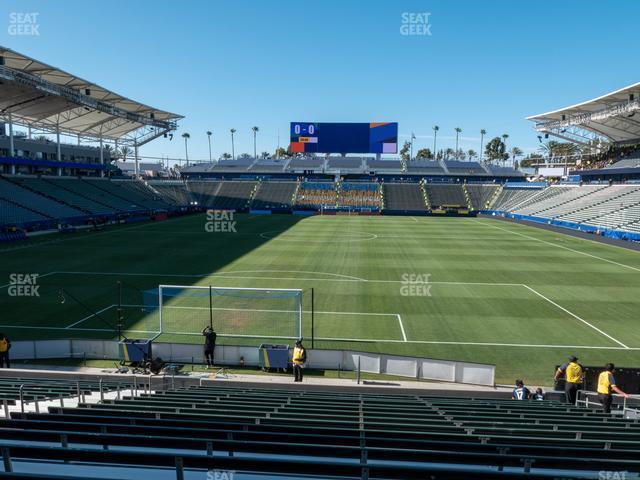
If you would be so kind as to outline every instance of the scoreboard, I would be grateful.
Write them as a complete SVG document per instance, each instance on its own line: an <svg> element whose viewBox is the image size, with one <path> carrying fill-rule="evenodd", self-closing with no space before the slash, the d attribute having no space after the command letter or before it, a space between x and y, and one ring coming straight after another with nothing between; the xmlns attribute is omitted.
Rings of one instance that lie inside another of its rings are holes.
<svg viewBox="0 0 640 480"><path fill-rule="evenodd" d="M390 122L362 123L329 123L307 122L290 122L291 153L389 153L393 154L397 153L398 124Z"/></svg>

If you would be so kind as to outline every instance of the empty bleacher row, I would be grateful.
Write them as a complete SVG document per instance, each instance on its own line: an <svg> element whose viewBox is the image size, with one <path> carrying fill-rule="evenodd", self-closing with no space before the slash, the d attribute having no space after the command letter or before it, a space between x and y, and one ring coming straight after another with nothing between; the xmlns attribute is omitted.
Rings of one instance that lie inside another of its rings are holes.
<svg viewBox="0 0 640 480"><path fill-rule="evenodd" d="M388 210L399 211L408 211L424 212L428 209L424 191L419 183L385 183L383 187L383 198L384 208Z"/></svg>
<svg viewBox="0 0 640 480"><path fill-rule="evenodd" d="M195 176L213 172L230 173L300 173L311 170L317 173L367 173L371 172L382 173L403 173L403 162L397 159L378 159L366 157L334 156L325 156L321 157L299 157L279 159L256 159L250 158L224 159L215 163L209 162L197 163L180 168L182 173ZM474 176L486 176L523 177L522 173L511 167L498 167L473 161L443 160L427 160L415 159L406 163L406 174L446 176L447 175Z"/></svg>
<svg viewBox="0 0 640 480"><path fill-rule="evenodd" d="M81 403L76 407L49 406L48 412L14 412L9 419L0 420L0 431L5 465L17 464L21 474L39 474L42 461L47 461L47 474L73 478L195 478L209 471L232 472L236 475L268 475L272 478L392 478L396 479L501 478L598 478L599 472L637 472L640 467L640 423L593 410L547 401L540 402L375 393L275 389L219 385L177 389L105 401L99 404Z"/></svg>
<svg viewBox="0 0 640 480"><path fill-rule="evenodd" d="M592 184L594 185L555 185L542 189L504 188L492 208L493 210L504 211L516 214L586 225L599 228L635 232L640 232L640 185L633 184L617 185Z"/></svg>
<svg viewBox="0 0 640 480"><path fill-rule="evenodd" d="M95 215L114 215L126 213L144 212L170 209L176 205L142 182L131 180L115 180L92 178L59 177L11 176L0 176L0 224L9 225L21 225L42 222L68 222L79 221Z"/></svg>
<svg viewBox="0 0 640 480"><path fill-rule="evenodd" d="M297 182L276 181L272 182L261 182L258 188L254 198L251 204L251 208L256 209L286 209L291 208L294 203L298 184Z"/></svg>
<svg viewBox="0 0 640 480"><path fill-rule="evenodd" d="M435 184L425 183L424 185L429 204L433 207L453 206L466 207L468 206L468 202L461 184Z"/></svg>

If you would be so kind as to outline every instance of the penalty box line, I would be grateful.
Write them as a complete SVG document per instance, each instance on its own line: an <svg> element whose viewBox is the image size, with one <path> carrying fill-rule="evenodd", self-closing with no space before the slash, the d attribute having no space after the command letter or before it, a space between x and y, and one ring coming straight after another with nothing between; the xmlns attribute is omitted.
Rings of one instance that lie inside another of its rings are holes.
<svg viewBox="0 0 640 480"><path fill-rule="evenodd" d="M401 342L408 342L402 319L400 314L371 312L347 312L325 311L314 311L313 314L328 315L345 315L368 316L390 316L396 318L398 322L402 338ZM239 309L233 308L213 307L212 310L217 311L244 311L264 313L297 313L297 310L278 310L256 309ZM63 328L66 329L73 329L78 325L112 308L118 305L112 304ZM171 306L170 306L165 306L162 308L173 309L200 310L209 310L208 307ZM122 307L132 308L142 308L146 307L145 305L135 304L123 304ZM309 309L301 311L308 314L312 313ZM288 338L286 337L276 337L279 338ZM363 338L359 341L365 341Z"/></svg>
<svg viewBox="0 0 640 480"><path fill-rule="evenodd" d="M158 274L123 272L94 272L72 271L54 271L42 275L40 277L59 274L86 275L115 275L138 276L206 278L212 277L227 278L262 280L322 281L339 282L372 283L404 283L400 280L373 280L350 278L311 278L253 277L232 275L234 272L222 272L219 274ZM520 283L500 283L478 282L431 281L430 284L451 285L507 286L512 286L523 287L536 295L612 341L617 344L626 349L631 348L582 318L550 299L528 285ZM403 337L403 341L407 341L403 323L399 314L381 314L384 315L397 315ZM330 314L340 314L346 312L322 312ZM76 323L78 324L87 319L87 317ZM354 314L360 314L357 312L351 312Z"/></svg>

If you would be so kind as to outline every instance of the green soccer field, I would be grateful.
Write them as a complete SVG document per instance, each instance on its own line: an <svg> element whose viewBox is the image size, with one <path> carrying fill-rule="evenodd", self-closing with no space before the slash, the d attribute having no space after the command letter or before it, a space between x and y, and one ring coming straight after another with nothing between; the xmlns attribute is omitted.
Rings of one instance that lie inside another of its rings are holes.
<svg viewBox="0 0 640 480"><path fill-rule="evenodd" d="M236 216L235 232L207 231L205 214L161 222L130 225L92 233L40 237L22 245L3 246L0 250L1 329L14 340L39 338L113 338L119 301L123 305L124 331L130 337L150 336L159 329L157 309L150 308L144 294L163 284L303 290L303 333L309 345L311 333L311 287L314 291L314 338L316 347L355 349L497 364L497 382L510 383L519 376L532 383L550 384L554 365L563 362L568 354L578 355L583 363L599 365L609 361L636 368L640 362L640 253L522 225L485 218L287 216ZM216 303L213 312L214 325L227 323L222 343L259 344L273 325L290 335L290 314L276 315L273 307L247 308ZM202 342L195 332L209 320L208 297L198 308L170 310L159 341ZM17 275L37 273L37 295L10 287ZM117 282L122 282L120 297Z"/></svg>

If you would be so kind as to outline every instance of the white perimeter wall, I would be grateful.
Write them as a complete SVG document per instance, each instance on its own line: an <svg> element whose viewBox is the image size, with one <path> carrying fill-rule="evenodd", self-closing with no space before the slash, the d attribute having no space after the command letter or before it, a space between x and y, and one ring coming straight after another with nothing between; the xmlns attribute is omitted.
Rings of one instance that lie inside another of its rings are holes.
<svg viewBox="0 0 640 480"><path fill-rule="evenodd" d="M495 365L391 355L343 350L308 349L308 368L357 371L359 365L361 372L383 374L420 379L493 386L495 379ZM12 341L11 358L17 360L62 358L119 359L119 349L118 342L109 340L83 340L69 339L65 340L22 341ZM204 364L203 347L199 345L167 343L153 343L153 357L160 357L166 362ZM247 366L259 366L259 348L244 346L218 345L215 351L215 362L227 365L238 365L242 356Z"/></svg>

